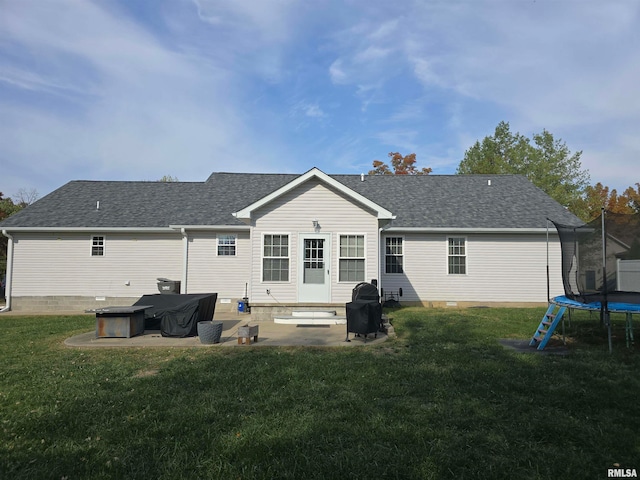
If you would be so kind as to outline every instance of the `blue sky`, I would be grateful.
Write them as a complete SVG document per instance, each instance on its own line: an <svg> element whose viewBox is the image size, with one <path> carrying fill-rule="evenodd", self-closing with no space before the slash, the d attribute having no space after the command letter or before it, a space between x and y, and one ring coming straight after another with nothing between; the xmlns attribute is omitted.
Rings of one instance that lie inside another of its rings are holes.
<svg viewBox="0 0 640 480"><path fill-rule="evenodd" d="M315 166L327 173L367 173L374 159L387 160L387 152L416 153L419 167L430 166L435 174L453 174L467 149L494 131L500 120L509 121L512 130L529 137L546 129L565 142L572 152L583 150L582 166L590 172L592 185L599 181L620 191L640 180L640 2L633 0L395 0L109 0L1 0L0 11L0 191L6 196L35 189L41 197L71 180L156 180L168 174L183 181L204 181L212 171L302 173Z"/></svg>

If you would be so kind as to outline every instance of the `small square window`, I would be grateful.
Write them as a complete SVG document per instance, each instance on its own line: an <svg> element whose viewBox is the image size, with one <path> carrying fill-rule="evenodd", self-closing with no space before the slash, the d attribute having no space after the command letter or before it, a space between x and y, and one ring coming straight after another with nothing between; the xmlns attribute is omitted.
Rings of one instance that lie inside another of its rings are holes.
<svg viewBox="0 0 640 480"><path fill-rule="evenodd" d="M236 235L217 235L217 256L236 256Z"/></svg>

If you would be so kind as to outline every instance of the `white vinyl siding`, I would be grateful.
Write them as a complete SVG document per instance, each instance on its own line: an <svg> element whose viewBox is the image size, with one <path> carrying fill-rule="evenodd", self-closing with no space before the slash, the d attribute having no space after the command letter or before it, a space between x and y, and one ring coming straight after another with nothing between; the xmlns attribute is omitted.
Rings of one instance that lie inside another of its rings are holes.
<svg viewBox="0 0 640 480"><path fill-rule="evenodd" d="M218 299L225 298L238 299L245 296L245 290L250 279L251 261L250 235L248 231L244 231L232 234L236 237L236 256L217 255L218 237L223 234L210 232L188 231L189 239L188 266L188 291L196 293L218 293Z"/></svg>
<svg viewBox="0 0 640 480"><path fill-rule="evenodd" d="M340 303L350 301L353 288L357 282L338 282L338 234L355 232L365 235L365 255L367 259L365 267L365 279L378 278L377 256L378 242L378 220L373 212L361 206L343 194L332 189L317 179L312 179L278 198L253 213L252 249L254 261L252 273L252 289L250 296L253 303L270 302L297 302L299 246L299 235L306 233L314 233L313 221L317 220L320 226L320 233L331 235L330 269L331 289L331 302ZM278 232L289 233L290 282L286 283L262 282L262 234Z"/></svg>
<svg viewBox="0 0 640 480"><path fill-rule="evenodd" d="M158 293L157 278L163 277L181 281L182 274L183 248L180 234L129 234L109 233L105 257L90 257L88 250L93 236L102 236L97 233L91 236L84 233L41 234L37 233L14 233L14 269L12 279L12 296L93 296L138 297L144 294Z"/></svg>
<svg viewBox="0 0 640 480"><path fill-rule="evenodd" d="M385 291L403 290L402 302L447 302L547 302L546 266L547 252L546 236L529 234L472 234L466 235L467 275L448 275L448 237L453 235L419 233L406 233L404 237L404 255L405 261L403 274L383 274L381 284ZM552 296L563 294L561 271L561 255L558 239L555 235L550 238L550 292Z"/></svg>

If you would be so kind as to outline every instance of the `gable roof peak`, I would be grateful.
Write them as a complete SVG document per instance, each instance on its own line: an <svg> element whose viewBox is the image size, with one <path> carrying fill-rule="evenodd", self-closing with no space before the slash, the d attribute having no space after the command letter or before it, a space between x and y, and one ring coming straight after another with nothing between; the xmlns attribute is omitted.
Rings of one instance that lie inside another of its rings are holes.
<svg viewBox="0 0 640 480"><path fill-rule="evenodd" d="M390 211L357 192L316 167L313 167L305 173L298 176L291 181L255 202L240 210L232 214L235 218L247 221L251 218L252 213L259 208L269 203L314 178L319 180L323 183L341 192L355 201L367 207L376 212L378 219L385 219L390 220L396 217Z"/></svg>

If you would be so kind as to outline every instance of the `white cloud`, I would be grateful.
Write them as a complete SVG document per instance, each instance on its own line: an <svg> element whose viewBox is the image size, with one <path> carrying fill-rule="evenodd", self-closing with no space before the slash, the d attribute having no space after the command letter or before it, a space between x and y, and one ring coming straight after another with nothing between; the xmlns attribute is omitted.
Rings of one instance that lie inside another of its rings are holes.
<svg viewBox="0 0 640 480"><path fill-rule="evenodd" d="M316 104L311 104L313 105L306 105L304 109L305 114L309 117L317 118L321 118L326 116L325 114L320 107Z"/></svg>
<svg viewBox="0 0 640 480"><path fill-rule="evenodd" d="M453 172L467 147L492 132L500 120L510 121L513 130L528 136L545 128L566 142L571 151L584 150L583 165L591 171L593 182L605 179L620 190L637 163L637 133L640 122L640 60L637 27L640 4L624 0L564 2L546 0L509 2L492 0L433 2L366 0L303 2L292 0L200 0L141 3L62 0L58 2L5 2L0 17L0 104L3 126L0 130L0 163L22 172L20 187L30 188L29 179L47 182L45 177L146 178L171 174L185 180L205 178L211 170L284 171L290 158L359 170L391 149L417 153L421 163L430 158L441 173ZM0 191L11 191L6 175L1 175Z"/></svg>
<svg viewBox="0 0 640 480"><path fill-rule="evenodd" d="M0 148L3 157L19 164L25 175L35 179L48 171L48 177L55 178L63 171L69 180L83 174L96 179L108 174L123 179L155 179L165 174L202 180L213 170L234 168L226 162L236 154L245 158L245 164L254 163L255 170L265 170L265 165L249 143L243 140L246 130L245 122L233 102L236 89L229 73L206 62L170 49L117 10L107 11L87 2L66 2L63 16L55 13L60 7L41 2L20 8L15 6L3 21L1 39L26 52L39 52L33 63L41 65L40 71L29 71L18 61L4 61L2 78L14 88L33 91L41 98L17 107L6 96L0 97L5 125L0 131ZM270 158L277 152L264 152L261 159Z"/></svg>
<svg viewBox="0 0 640 480"><path fill-rule="evenodd" d="M192 0L196 7L199 18L203 21L214 25L237 29L259 35L262 41L281 42L287 39L293 26L292 18L297 2L293 0L247 0L243 1L231 0Z"/></svg>
<svg viewBox="0 0 640 480"><path fill-rule="evenodd" d="M330 65L329 70L329 74L332 82L336 84L344 84L348 83L348 76L344 71L342 67L342 63L343 63L341 59L337 59Z"/></svg>
<svg viewBox="0 0 640 480"><path fill-rule="evenodd" d="M384 48L372 46L368 46L363 51L357 52L352 60L356 63L363 63L374 62L383 60L387 57L392 53L392 49L388 48Z"/></svg>
<svg viewBox="0 0 640 480"><path fill-rule="evenodd" d="M417 79L427 88L431 86L443 87L447 85L442 80L434 71L431 63L428 59L424 58L409 56L408 60L413 66L413 71Z"/></svg>
<svg viewBox="0 0 640 480"><path fill-rule="evenodd" d="M415 140L418 135L418 132L414 130L406 130L395 129L391 130L382 131L377 134L377 138L384 144L393 149L398 149L404 152L411 153L417 151L417 145Z"/></svg>

